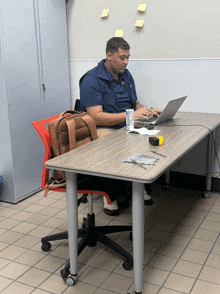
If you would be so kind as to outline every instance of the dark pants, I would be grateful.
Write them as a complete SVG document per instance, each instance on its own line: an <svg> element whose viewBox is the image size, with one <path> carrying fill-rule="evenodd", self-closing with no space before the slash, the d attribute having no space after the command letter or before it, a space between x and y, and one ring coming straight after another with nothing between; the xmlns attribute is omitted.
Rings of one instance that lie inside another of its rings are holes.
<svg viewBox="0 0 220 294"><path fill-rule="evenodd" d="M102 191L108 194L109 197L112 202L118 199L119 196L122 195L128 200L131 200L132 196L132 182L128 181L119 180L108 178L93 176L86 176L78 173L77 178L78 183L77 188L79 190L91 190ZM145 184L145 189L148 193L149 194L150 192L149 187L150 186Z"/></svg>

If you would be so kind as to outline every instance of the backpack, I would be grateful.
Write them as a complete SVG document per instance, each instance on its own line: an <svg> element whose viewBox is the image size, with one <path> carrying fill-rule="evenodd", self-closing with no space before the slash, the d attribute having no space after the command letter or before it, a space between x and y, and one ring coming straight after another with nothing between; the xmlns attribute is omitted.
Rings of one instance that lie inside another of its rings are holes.
<svg viewBox="0 0 220 294"><path fill-rule="evenodd" d="M51 158L56 157L64 153L74 149L92 141L98 139L98 136L95 122L91 116L84 112L79 112L71 110L67 110L61 114L59 118L51 120L48 125L48 130L50 135L51 143ZM53 170L53 177L48 180L47 185L46 183L47 188L44 193L45 198L49 190L64 187L66 183L66 176L64 171Z"/></svg>

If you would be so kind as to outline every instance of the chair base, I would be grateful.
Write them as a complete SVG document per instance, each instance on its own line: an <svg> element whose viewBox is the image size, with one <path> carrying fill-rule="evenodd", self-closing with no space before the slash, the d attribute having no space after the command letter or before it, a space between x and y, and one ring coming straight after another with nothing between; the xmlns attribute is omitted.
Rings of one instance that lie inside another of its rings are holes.
<svg viewBox="0 0 220 294"><path fill-rule="evenodd" d="M81 239L78 245L78 257L86 246L93 247L97 245L97 242L99 242L110 248L126 258L123 264L123 268L126 270L131 270L133 267L133 260L132 256L121 247L112 240L106 236L106 234L115 233L115 232L132 231L132 226L95 226L95 214L87 214L87 218L83 219L82 229L78 229L78 237ZM70 265L69 259L66 264L64 269L60 271L62 277L65 282L67 278L70 273L69 271Z"/></svg>
<svg viewBox="0 0 220 294"><path fill-rule="evenodd" d="M132 226L95 226L95 213L91 214L87 214L87 218L83 219L82 229L78 229L78 238L82 238L81 239L78 245L78 257L86 246L93 247L97 245L97 241L101 243L115 251L121 255L126 259L123 264L123 268L126 270L131 270L133 267L133 260L132 256L121 247L108 237L105 235L108 234L126 231L132 231ZM41 239L42 245L41 249L44 251L49 251L51 247L50 241L68 239L68 231L57 234L47 236ZM63 270L61 270L61 275L64 281L65 281L70 272L69 273L70 264L69 260L68 260Z"/></svg>

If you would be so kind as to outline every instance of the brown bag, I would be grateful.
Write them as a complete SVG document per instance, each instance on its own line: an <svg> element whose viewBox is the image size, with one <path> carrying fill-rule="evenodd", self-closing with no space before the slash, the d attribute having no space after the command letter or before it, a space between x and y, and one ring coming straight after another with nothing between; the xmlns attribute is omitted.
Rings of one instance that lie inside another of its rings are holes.
<svg viewBox="0 0 220 294"><path fill-rule="evenodd" d="M48 128L50 136L51 142L52 154L51 158L56 157L64 153L74 149L92 141L98 139L97 129L93 118L84 112L79 112L71 110L67 110L61 114L59 118L53 120L48 124ZM53 177L48 181L46 190L44 196L46 196L49 190L59 188L65 186L65 179L66 177L65 172L56 170L54 170Z"/></svg>

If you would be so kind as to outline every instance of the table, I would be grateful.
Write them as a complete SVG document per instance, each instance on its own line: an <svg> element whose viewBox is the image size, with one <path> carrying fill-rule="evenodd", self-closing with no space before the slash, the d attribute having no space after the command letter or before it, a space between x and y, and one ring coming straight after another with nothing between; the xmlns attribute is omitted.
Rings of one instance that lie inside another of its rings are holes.
<svg viewBox="0 0 220 294"><path fill-rule="evenodd" d="M220 114L180 112L176 115L174 120L170 120L154 128L162 131L158 134L164 137L165 141L164 145L160 146L153 146L149 144L148 136L131 133L127 133L125 128L109 133L90 143L50 160L45 163L46 168L66 171L67 189L67 207L70 261L70 272L73 279L76 279L77 273L77 241L78 221L77 198L77 186L76 173L80 173L124 180L128 181L132 181L132 212L133 234L133 248L135 293L142 293L143 267L144 233L144 183L152 183L161 175L168 170L177 161L204 138L208 135L207 170L208 174L207 179L207 190L210 190L211 184L211 174L209 173L212 167L213 150L211 142L215 134L215 130L220 123ZM149 166L146 170L135 164L122 162L126 157L135 153L139 153L152 156L150 149L154 149L167 156L165 158L160 157L155 166Z"/></svg>

